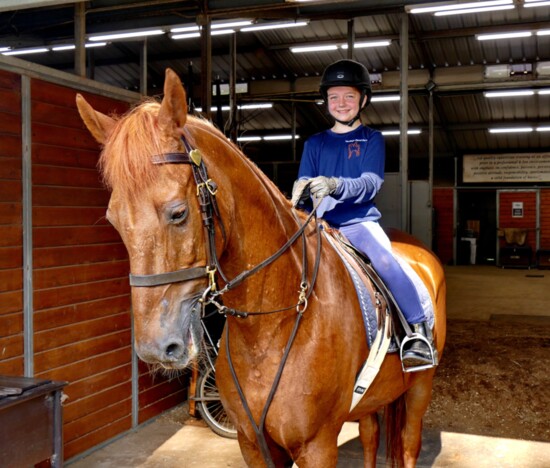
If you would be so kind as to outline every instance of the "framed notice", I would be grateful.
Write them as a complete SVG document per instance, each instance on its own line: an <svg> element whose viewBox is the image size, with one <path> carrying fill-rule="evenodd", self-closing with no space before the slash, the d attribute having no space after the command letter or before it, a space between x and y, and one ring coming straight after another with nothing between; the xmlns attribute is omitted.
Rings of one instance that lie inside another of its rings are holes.
<svg viewBox="0 0 550 468"><path fill-rule="evenodd" d="M512 217L515 218L523 218L523 212L524 214L523 206L523 202L512 202Z"/></svg>
<svg viewBox="0 0 550 468"><path fill-rule="evenodd" d="M517 182L550 182L550 153L513 153L511 154L479 155L464 155L463 160L463 182L477 183L482 182L486 183Z"/></svg>

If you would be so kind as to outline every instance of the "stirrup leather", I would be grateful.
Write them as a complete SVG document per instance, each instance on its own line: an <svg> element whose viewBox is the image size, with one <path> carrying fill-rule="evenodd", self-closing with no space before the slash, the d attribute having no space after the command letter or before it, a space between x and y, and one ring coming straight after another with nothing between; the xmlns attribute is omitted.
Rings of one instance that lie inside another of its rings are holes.
<svg viewBox="0 0 550 468"><path fill-rule="evenodd" d="M438 353L428 338L424 336L420 333L412 333L411 335L407 336L401 341L400 350L400 358L402 366L402 370L407 373L416 372L432 368L438 365L439 361L438 357ZM411 341L415 340L419 340L425 343L429 350L431 363L422 365L416 366L405 367L403 361L405 350L405 345ZM431 334L431 330L427 332Z"/></svg>

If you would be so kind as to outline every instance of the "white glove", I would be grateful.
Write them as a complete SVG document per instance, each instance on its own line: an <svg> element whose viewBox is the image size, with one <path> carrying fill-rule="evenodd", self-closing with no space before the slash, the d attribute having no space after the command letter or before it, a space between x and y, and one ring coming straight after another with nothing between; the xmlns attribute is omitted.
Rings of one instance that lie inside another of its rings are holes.
<svg viewBox="0 0 550 468"><path fill-rule="evenodd" d="M311 195L315 197L319 200L335 192L338 185L339 179L335 177L318 176L314 178L310 181L309 187Z"/></svg>
<svg viewBox="0 0 550 468"><path fill-rule="evenodd" d="M293 186L291 202L293 207L296 207L300 201L307 199L310 195L308 190L309 184L312 179L300 179L295 181Z"/></svg>

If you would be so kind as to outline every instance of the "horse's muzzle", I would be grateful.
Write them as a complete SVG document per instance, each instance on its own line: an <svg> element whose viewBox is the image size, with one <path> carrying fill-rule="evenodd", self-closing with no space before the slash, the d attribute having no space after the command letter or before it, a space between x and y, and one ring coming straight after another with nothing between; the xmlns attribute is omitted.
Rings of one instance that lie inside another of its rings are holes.
<svg viewBox="0 0 550 468"><path fill-rule="evenodd" d="M183 300L178 306L171 307L167 304L163 304L157 322L148 326L146 336L139 337L136 333L136 350L139 358L148 363L159 365L167 369L182 369L188 366L198 355L202 336L200 309L197 298Z"/></svg>

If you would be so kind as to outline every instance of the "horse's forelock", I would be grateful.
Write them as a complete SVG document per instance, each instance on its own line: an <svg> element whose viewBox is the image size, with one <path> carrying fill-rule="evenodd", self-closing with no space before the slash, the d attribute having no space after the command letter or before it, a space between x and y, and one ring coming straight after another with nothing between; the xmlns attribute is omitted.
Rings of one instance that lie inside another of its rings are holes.
<svg viewBox="0 0 550 468"><path fill-rule="evenodd" d="M153 182L158 171L153 170L151 157L166 150L166 141L163 141L161 132L157 125L156 120L160 106L159 102L149 101L136 107L118 119L116 126L105 145L99 161L99 166L105 183L111 190L115 187L131 195Z"/></svg>

